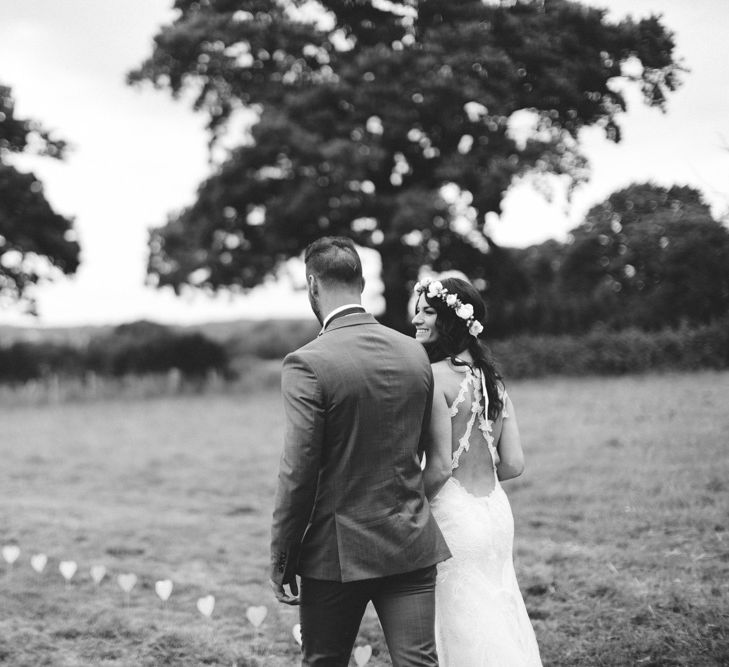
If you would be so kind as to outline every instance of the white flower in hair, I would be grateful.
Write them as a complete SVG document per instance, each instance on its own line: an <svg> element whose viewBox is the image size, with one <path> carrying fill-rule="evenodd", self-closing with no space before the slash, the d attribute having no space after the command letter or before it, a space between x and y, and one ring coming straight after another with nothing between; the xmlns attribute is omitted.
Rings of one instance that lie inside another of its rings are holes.
<svg viewBox="0 0 729 667"><path fill-rule="evenodd" d="M431 282L427 285L427 295L432 298L440 295L443 290L443 284L439 281L436 280Z"/></svg>
<svg viewBox="0 0 729 667"><path fill-rule="evenodd" d="M456 315L460 318L466 320L471 319L474 314L474 310L472 304L463 304L463 303L457 307L456 311Z"/></svg>
<svg viewBox="0 0 729 667"><path fill-rule="evenodd" d="M475 320L469 325L469 332L472 336L477 337L483 330L483 325L479 321Z"/></svg>
<svg viewBox="0 0 729 667"><path fill-rule="evenodd" d="M446 298L446 302L449 307L452 307L457 303L458 299L456 295L454 294L448 294Z"/></svg>

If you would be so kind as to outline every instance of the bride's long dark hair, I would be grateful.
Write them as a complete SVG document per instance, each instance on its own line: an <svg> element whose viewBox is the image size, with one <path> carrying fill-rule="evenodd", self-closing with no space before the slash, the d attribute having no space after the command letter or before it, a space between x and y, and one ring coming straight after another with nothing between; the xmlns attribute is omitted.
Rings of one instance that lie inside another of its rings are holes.
<svg viewBox="0 0 729 667"><path fill-rule="evenodd" d="M457 356L465 350L471 353L474 366L483 373L488 397L488 419L495 420L501 412L503 404L499 389L503 384L503 379L497 369L487 346L478 338L471 335L465 321L457 316L454 310L440 298L436 297L429 298L424 292L425 301L436 311L436 321L435 326L438 336L436 341L424 344L431 363L449 358L454 365L464 365L464 361ZM455 294L462 303L473 305L475 319L483 323L486 312L485 304L477 290L467 281L457 278L446 278L439 280L449 294Z"/></svg>

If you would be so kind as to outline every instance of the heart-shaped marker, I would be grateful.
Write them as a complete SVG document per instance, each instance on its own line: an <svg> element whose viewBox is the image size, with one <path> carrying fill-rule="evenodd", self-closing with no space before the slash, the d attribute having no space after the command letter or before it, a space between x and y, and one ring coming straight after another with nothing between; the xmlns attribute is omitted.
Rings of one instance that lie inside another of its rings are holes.
<svg viewBox="0 0 729 667"><path fill-rule="evenodd" d="M107 568L103 565L95 565L90 568L90 574L94 583L98 585L103 580L107 573Z"/></svg>
<svg viewBox="0 0 729 667"><path fill-rule="evenodd" d="M264 606L251 606L246 610L246 615L251 624L256 628L258 628L266 617L268 609Z"/></svg>
<svg viewBox="0 0 729 667"><path fill-rule="evenodd" d="M40 553L32 556L30 560L31 566L37 573L42 573L47 565L47 555Z"/></svg>
<svg viewBox="0 0 729 667"><path fill-rule="evenodd" d="M298 645L301 646L302 644L301 626L299 622L293 626L292 631L293 636Z"/></svg>
<svg viewBox="0 0 729 667"><path fill-rule="evenodd" d="M198 599L197 602L197 608L200 613L205 616L209 618L211 617L215 606L215 599L213 595L208 595Z"/></svg>
<svg viewBox="0 0 729 667"><path fill-rule="evenodd" d="M132 573L127 573L118 575L117 580L119 586L125 593L129 594L136 584L137 582L137 576Z"/></svg>
<svg viewBox="0 0 729 667"><path fill-rule="evenodd" d="M372 654L372 649L370 645L358 646L360 647L355 648L354 653L355 662L358 667L362 667L368 663Z"/></svg>
<svg viewBox="0 0 729 667"><path fill-rule="evenodd" d="M2 548L2 554L3 558L8 564L12 565L18 558L20 554L20 548L16 545L7 545Z"/></svg>
<svg viewBox="0 0 729 667"><path fill-rule="evenodd" d="M59 564L59 570L62 575L67 582L71 580L75 574L77 570L77 563L74 561L61 561Z"/></svg>
<svg viewBox="0 0 729 667"><path fill-rule="evenodd" d="M155 591L158 596L163 602L168 600L170 596L173 589L173 582L168 579L163 580L155 581Z"/></svg>

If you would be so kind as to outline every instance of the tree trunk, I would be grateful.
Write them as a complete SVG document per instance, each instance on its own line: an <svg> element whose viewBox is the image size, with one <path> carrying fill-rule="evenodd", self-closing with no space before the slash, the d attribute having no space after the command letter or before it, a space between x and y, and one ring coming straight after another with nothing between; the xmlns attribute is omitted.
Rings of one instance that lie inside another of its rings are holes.
<svg viewBox="0 0 729 667"><path fill-rule="evenodd" d="M413 331L410 322L411 316L408 312L411 282L416 279L417 275L410 276L404 248L398 243L380 247L382 266L382 278L384 289L385 311L380 320L383 324L403 333L409 334Z"/></svg>

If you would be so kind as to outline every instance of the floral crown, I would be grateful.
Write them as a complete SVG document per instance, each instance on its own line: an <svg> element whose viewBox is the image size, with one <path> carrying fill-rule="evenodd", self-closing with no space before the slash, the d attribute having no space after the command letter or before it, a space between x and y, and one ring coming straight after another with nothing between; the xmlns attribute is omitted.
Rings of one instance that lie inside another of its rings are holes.
<svg viewBox="0 0 729 667"><path fill-rule="evenodd" d="M414 287L414 292L419 295L425 293L428 298L438 298L445 302L448 307L455 311L457 317L465 321L467 327L470 335L477 338L483 330L483 326L474 316L474 309L472 304L464 303L458 298L456 294L449 293L439 280L426 279L416 283Z"/></svg>

